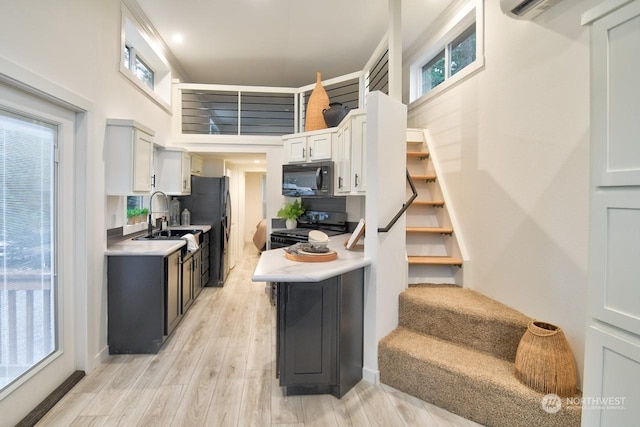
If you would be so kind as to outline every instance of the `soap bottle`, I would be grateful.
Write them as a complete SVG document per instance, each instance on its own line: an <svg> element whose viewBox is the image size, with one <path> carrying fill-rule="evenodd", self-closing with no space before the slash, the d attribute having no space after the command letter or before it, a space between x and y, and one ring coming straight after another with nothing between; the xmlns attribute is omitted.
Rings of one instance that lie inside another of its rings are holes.
<svg viewBox="0 0 640 427"><path fill-rule="evenodd" d="M181 217L181 223L183 226L186 225L190 225L190 212L189 210L185 208L182 212Z"/></svg>

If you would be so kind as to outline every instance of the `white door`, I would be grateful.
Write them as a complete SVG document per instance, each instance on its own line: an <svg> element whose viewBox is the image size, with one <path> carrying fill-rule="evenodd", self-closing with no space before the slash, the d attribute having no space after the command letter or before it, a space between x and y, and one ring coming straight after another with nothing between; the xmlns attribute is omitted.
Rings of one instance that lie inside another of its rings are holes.
<svg viewBox="0 0 640 427"><path fill-rule="evenodd" d="M73 244L75 236L74 225L74 113L0 84L0 415L0 426L15 424L72 374L76 367L76 354L74 334Z"/></svg>
<svg viewBox="0 0 640 427"><path fill-rule="evenodd" d="M583 426L616 426L637 425L640 414L640 304L640 264L638 258L640 247L640 83L638 76L640 64L640 0L634 0L621 7L620 2L605 2L588 14L598 15L591 23L592 102L591 111L591 191L589 281L589 324L586 337L583 419Z"/></svg>

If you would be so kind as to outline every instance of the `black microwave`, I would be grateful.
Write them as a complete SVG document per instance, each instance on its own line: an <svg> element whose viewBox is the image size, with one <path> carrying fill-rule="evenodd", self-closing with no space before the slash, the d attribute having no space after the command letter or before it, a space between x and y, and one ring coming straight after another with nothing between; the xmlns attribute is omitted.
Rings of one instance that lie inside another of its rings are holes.
<svg viewBox="0 0 640 427"><path fill-rule="evenodd" d="M287 164L283 165L282 174L282 195L293 197L308 197L333 196L333 162L332 161L322 162L299 164Z"/></svg>

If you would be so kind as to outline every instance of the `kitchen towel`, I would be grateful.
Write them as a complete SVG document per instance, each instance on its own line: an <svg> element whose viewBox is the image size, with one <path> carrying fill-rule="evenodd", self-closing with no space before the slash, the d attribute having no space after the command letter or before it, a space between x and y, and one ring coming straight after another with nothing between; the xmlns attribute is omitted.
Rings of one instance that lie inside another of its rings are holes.
<svg viewBox="0 0 640 427"><path fill-rule="evenodd" d="M182 236L182 240L183 239L187 241L187 250L190 252L195 252L199 247L194 235L189 233Z"/></svg>

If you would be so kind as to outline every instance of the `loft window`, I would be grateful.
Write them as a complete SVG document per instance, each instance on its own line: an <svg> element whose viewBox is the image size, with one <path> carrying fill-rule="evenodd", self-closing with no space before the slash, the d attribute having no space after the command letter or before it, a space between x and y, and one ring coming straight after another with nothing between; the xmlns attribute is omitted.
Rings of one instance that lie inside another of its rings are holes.
<svg viewBox="0 0 640 427"><path fill-rule="evenodd" d="M422 66L422 94L425 94L475 61L476 57L476 27L475 22L450 42L446 46L444 50L442 50Z"/></svg>
<svg viewBox="0 0 640 427"><path fill-rule="evenodd" d="M155 38L153 34L149 34L139 22L142 22L122 3L122 18L120 72L152 100L167 111L171 113L171 69L162 49L162 41Z"/></svg>
<svg viewBox="0 0 640 427"><path fill-rule="evenodd" d="M422 67L422 93L425 93L437 86L445 80L445 52L444 50Z"/></svg>
<svg viewBox="0 0 640 427"><path fill-rule="evenodd" d="M134 48L127 44L125 44L123 55L123 64L126 69L133 71L134 75L148 87L154 90L155 82L155 75L154 70L145 63L139 56Z"/></svg>
<svg viewBox="0 0 640 427"><path fill-rule="evenodd" d="M476 57L476 27L475 22L449 45L450 76L454 75L461 70L475 61Z"/></svg>
<svg viewBox="0 0 640 427"><path fill-rule="evenodd" d="M457 82L470 76L484 65L483 44L483 0L468 0L465 4L452 6L458 9L445 11L433 24L433 31L427 36L416 43L415 54L408 62L412 63L410 69L410 102L427 100L450 87Z"/></svg>

